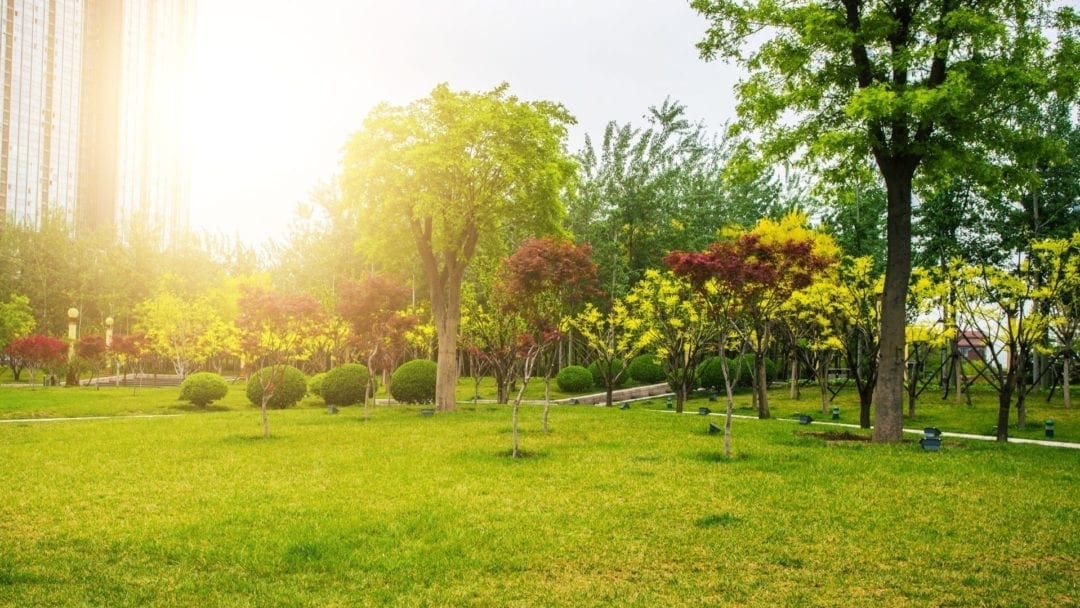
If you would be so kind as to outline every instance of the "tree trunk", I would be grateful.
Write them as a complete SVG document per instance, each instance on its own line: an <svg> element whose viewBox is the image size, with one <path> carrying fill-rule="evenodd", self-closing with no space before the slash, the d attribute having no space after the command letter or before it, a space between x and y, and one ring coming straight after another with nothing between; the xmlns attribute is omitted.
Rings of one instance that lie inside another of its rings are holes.
<svg viewBox="0 0 1080 608"><path fill-rule="evenodd" d="M1063 360L1063 406L1066 410L1071 408L1071 353L1067 353Z"/></svg>
<svg viewBox="0 0 1080 608"><path fill-rule="evenodd" d="M874 392L868 387L859 389L860 405L860 427L866 429L871 429L871 408Z"/></svg>
<svg viewBox="0 0 1080 608"><path fill-rule="evenodd" d="M261 415L263 431L263 438L267 440L270 436L267 403L272 394L268 394L268 391L264 388L260 404L261 410Z"/></svg>
<svg viewBox="0 0 1080 608"><path fill-rule="evenodd" d="M880 316L881 323L879 365L876 387L876 405L872 439L877 443L902 441L903 388L906 300L911 271L911 184L918 159L897 160L879 157L878 164L885 179L887 191L887 260Z"/></svg>
<svg viewBox="0 0 1080 608"><path fill-rule="evenodd" d="M765 369L763 349L759 348L754 354L755 369L753 378L758 396L758 413L759 419L766 419L770 418L770 414L767 393L768 382Z"/></svg>
<svg viewBox="0 0 1080 608"><path fill-rule="evenodd" d="M824 354L821 354L817 366L817 378L820 395L821 405L821 413L824 414L828 413L828 369L829 357Z"/></svg>
<svg viewBox="0 0 1080 608"><path fill-rule="evenodd" d="M605 405L608 407L613 407L613 401L614 379L609 379L606 383L606 394ZM681 412L681 409L677 410Z"/></svg>
<svg viewBox="0 0 1080 608"><path fill-rule="evenodd" d="M757 389L757 417L762 420L769 418L769 380L765 373L765 353L769 346L769 325L765 323L765 327L758 327L757 346L754 350L754 385Z"/></svg>
<svg viewBox="0 0 1080 608"><path fill-rule="evenodd" d="M438 344L436 391L436 408L442 411L456 411L456 389L459 369L457 362L457 342L460 323L460 282L449 281L444 291L445 299L441 302L433 302L433 308L436 324Z"/></svg>
<svg viewBox="0 0 1080 608"><path fill-rule="evenodd" d="M543 433L549 433L549 426L550 394L550 381L551 377L549 372L544 379L544 399L543 422Z"/></svg>
<svg viewBox="0 0 1080 608"><path fill-rule="evenodd" d="M800 398L799 375L799 364L798 357L793 355L791 358L789 381L789 397L796 400Z"/></svg>
<svg viewBox="0 0 1080 608"><path fill-rule="evenodd" d="M1009 415L1012 393L1011 386L1011 380L999 391L999 406L996 431L996 440L1000 442L1007 442L1008 438L1008 431Z"/></svg>
<svg viewBox="0 0 1080 608"><path fill-rule="evenodd" d="M730 376L730 372L726 358L721 350L721 367L725 385L726 395L725 421L724 432L724 454L725 458L730 458L731 450L731 433L733 413L733 384Z"/></svg>

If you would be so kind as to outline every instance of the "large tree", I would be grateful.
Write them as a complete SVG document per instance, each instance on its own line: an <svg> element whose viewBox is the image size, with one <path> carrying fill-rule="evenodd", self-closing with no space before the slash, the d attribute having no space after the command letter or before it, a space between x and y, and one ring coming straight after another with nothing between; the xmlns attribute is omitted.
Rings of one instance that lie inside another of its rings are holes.
<svg viewBox="0 0 1080 608"><path fill-rule="evenodd" d="M576 164L564 149L568 126L575 121L562 105L545 101L526 102L511 95L504 84L484 93L456 92L441 84L429 96L405 106L380 105L367 117L362 130L349 139L344 156L342 184L347 201L356 206L359 224L368 227L361 240L366 252L385 261L402 258L402 243L412 243L429 288L438 338L437 406L444 410L456 409L457 347L461 306L461 286L468 266L478 254L506 251L508 244L529 233L557 232L564 214L562 199L575 178Z"/></svg>
<svg viewBox="0 0 1080 608"><path fill-rule="evenodd" d="M1047 0L1024 0L970 3L953 0L825 0L778 3L771 0L691 0L691 5L710 21L704 40L697 44L704 58L731 58L748 69L748 76L738 85L740 128L758 132L764 157L796 158L817 167L869 156L874 160L887 188L887 265L882 306L881 364L874 432L875 441L899 442L902 430L905 306L911 266L912 183L918 171L940 173L987 164L987 160L1014 153L1021 136L1003 116L1003 109L1028 105L1053 93L1069 99L1076 95L1079 52L1075 42L1077 26L1075 11L1065 8L1050 12ZM1056 26L1053 44L1043 26L1045 22Z"/></svg>

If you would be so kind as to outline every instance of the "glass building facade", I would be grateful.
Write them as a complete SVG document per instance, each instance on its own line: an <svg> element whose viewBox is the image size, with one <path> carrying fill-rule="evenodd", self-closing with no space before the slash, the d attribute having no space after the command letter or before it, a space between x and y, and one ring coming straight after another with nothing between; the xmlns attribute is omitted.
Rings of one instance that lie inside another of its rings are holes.
<svg viewBox="0 0 1080 608"><path fill-rule="evenodd" d="M195 17L195 0L0 0L0 13L3 17L0 63L4 69L2 139L0 143L0 219L36 226L53 209L74 223L76 228L110 228L122 232L136 221L159 233L164 245L188 228L190 149L186 128L192 66Z"/></svg>
<svg viewBox="0 0 1080 608"><path fill-rule="evenodd" d="M82 53L83 49L83 2L79 0L5 0L0 3L0 64L3 68L3 121L0 127L0 210L8 220L38 226L46 212L61 214L71 221L75 209L78 183L78 156Z"/></svg>

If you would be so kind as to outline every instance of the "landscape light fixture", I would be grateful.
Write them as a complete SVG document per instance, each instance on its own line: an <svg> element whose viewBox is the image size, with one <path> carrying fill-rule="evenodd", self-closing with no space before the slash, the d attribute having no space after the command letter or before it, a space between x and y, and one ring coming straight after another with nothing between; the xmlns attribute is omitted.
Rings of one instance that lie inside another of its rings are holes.
<svg viewBox="0 0 1080 608"><path fill-rule="evenodd" d="M923 430L924 435L922 439L920 439L920 445L924 451L939 451L941 447L941 431L935 427L927 427Z"/></svg>

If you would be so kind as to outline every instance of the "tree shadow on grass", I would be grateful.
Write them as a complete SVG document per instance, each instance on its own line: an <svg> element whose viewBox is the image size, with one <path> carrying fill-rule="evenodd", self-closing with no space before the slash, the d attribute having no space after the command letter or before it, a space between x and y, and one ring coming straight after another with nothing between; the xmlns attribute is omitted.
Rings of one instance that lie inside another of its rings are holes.
<svg viewBox="0 0 1080 608"><path fill-rule="evenodd" d="M730 457L725 457L722 451L705 450L703 451L695 452L689 455L690 459L708 463L726 463L738 461L744 461L749 459L749 455L745 453L736 453Z"/></svg>
<svg viewBox="0 0 1080 608"><path fill-rule="evenodd" d="M224 405L212 404L201 407L186 403L173 405L170 409L178 411L200 413L208 413L232 411L232 408Z"/></svg>

